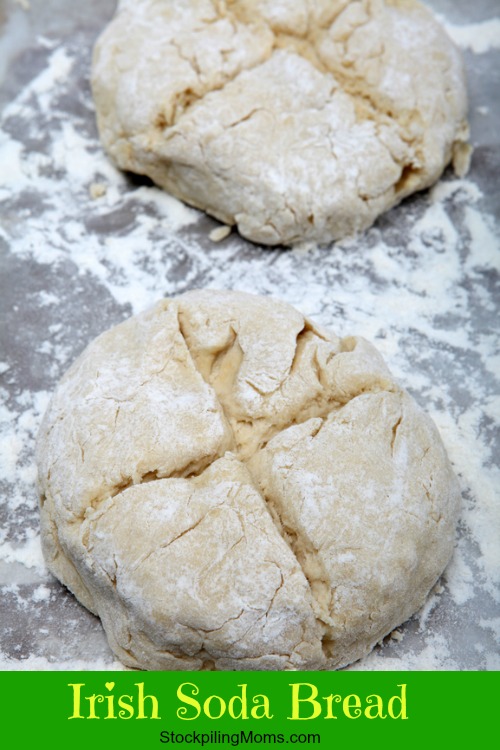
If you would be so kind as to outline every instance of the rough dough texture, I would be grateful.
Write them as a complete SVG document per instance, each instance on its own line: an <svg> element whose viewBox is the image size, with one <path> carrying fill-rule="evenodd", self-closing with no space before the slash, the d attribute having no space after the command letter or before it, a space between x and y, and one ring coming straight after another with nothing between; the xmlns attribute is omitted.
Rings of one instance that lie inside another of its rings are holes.
<svg viewBox="0 0 500 750"><path fill-rule="evenodd" d="M236 292L195 291L166 301L102 334L84 352L61 381L45 416L37 442L43 549L49 568L102 621L113 650L126 665L149 669L313 669L341 667L359 658L420 607L451 556L459 498L458 486L434 424L394 380L377 351L361 337L339 338L321 329L284 302Z"/></svg>
<svg viewBox="0 0 500 750"><path fill-rule="evenodd" d="M463 68L459 52L427 9L415 0L189 0L135 0L120 3L117 14L96 44L93 68L93 88L101 141L120 168L146 175L177 197L238 228L242 235L258 243L291 245L305 241L326 243L369 227L379 215L409 195L434 183L452 159L458 172L466 171L468 148L467 102Z"/></svg>

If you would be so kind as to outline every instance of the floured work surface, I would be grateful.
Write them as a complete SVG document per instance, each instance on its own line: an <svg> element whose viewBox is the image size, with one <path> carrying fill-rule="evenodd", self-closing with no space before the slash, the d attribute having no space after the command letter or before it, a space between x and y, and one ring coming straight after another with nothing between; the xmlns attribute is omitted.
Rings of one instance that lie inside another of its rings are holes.
<svg viewBox="0 0 500 750"><path fill-rule="evenodd" d="M0 25L2 134L0 143L1 353L1 580L0 647L4 669L119 667L107 646L100 623L48 574L41 557L34 460L34 439L53 387L73 360L98 333L163 297L198 287L233 288L280 297L342 336L357 332L374 342L391 367L437 424L461 484L464 497L458 547L450 569L422 612L356 666L365 669L498 669L498 485L498 331L498 109L496 72L499 68L497 3L434 2L464 52L469 81L470 113L474 151L470 175L459 181L449 172L432 191L413 197L384 216L366 235L336 245L333 251L312 248L307 254L258 248L232 234L217 245L208 236L220 226L145 183L124 177L111 166L98 141L88 79L92 44L113 13L113 4L92 2L80 8L61 0L25 11L13 2L3 4Z"/></svg>

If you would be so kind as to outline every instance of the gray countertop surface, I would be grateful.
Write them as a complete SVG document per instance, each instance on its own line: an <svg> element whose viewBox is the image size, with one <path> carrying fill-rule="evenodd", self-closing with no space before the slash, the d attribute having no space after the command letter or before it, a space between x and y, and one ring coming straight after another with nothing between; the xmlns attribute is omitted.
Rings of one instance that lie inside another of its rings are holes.
<svg viewBox="0 0 500 750"><path fill-rule="evenodd" d="M120 669L108 647L99 620L86 611L46 570L40 550L34 445L38 426L53 388L72 361L97 334L163 297L198 287L233 288L281 297L341 335L356 333L374 341L399 379L436 421L463 489L463 507L454 559L423 610L354 667L361 669L500 669L500 516L499 424L500 409L499 282L500 260L500 3L496 0L433 0L430 4L462 49L468 77L473 158L468 176L459 180L449 169L435 188L414 196L380 218L373 228L357 238L304 252L256 247L235 234L218 244L208 238L217 222L176 202L143 179L119 174L102 151L97 134L89 81L91 47L115 8L111 0L74 3L64 0L17 2L6 0L0 3L0 669Z"/></svg>

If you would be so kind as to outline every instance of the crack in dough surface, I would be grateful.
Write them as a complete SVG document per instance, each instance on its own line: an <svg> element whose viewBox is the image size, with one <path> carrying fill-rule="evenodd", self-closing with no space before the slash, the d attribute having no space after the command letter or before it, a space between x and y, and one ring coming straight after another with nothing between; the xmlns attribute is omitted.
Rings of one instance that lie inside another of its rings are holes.
<svg viewBox="0 0 500 750"><path fill-rule="evenodd" d="M327 2L252 0L191 0L183 4L167 0L140 0L120 3L117 14L96 44L93 67L93 89L101 140L119 167L146 175L174 195L238 229L242 235L261 244L293 244L307 240L325 243L367 228L382 213L412 193L434 183L451 160L460 174L467 170L468 140L466 87L460 54L427 9L415 0L363 0Z"/></svg>
<svg viewBox="0 0 500 750"><path fill-rule="evenodd" d="M396 383L375 348L359 337L340 338L320 328L284 302L237 292L196 291L163 302L99 336L70 368L53 396L40 431L38 453L43 548L49 567L103 623L112 649L126 665L151 669L333 669L359 658L420 607L451 556L459 497L457 484L434 424Z"/></svg>

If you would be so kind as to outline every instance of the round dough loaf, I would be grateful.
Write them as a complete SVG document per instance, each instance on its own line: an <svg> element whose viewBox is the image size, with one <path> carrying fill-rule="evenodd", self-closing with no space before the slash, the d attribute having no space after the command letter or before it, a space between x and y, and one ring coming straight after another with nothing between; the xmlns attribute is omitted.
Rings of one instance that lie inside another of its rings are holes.
<svg viewBox="0 0 500 750"><path fill-rule="evenodd" d="M360 337L336 338L281 301L236 292L194 291L166 301L100 335L70 368L53 396L39 433L38 456L43 550L50 569L102 622L113 650L127 666L151 669L313 669L341 667L365 655L378 641L418 609L451 557L459 498L458 486L435 426L393 378L376 350Z"/></svg>
<svg viewBox="0 0 500 750"><path fill-rule="evenodd" d="M234 0L185 0L135 0L120 3L117 14L96 44L93 68L93 89L102 143L120 168L146 175L177 197L238 228L242 235L258 243L291 245L306 241L326 243L369 227L379 215L410 194L433 184L451 159L459 172L466 171L468 134L466 90L460 54L432 16L417 0Z"/></svg>

